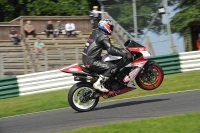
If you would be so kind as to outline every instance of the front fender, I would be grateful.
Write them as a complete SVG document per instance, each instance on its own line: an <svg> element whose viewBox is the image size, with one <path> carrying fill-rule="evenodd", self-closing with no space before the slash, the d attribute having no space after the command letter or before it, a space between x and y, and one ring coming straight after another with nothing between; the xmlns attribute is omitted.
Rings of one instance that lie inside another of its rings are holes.
<svg viewBox="0 0 200 133"><path fill-rule="evenodd" d="M148 60L144 66L145 67L146 67L155 63L155 61L149 60Z"/></svg>

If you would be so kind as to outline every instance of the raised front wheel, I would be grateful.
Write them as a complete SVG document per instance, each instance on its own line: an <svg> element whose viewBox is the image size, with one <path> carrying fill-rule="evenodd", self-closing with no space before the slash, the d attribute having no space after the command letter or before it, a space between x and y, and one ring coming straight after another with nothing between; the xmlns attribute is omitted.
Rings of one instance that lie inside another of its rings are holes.
<svg viewBox="0 0 200 133"><path fill-rule="evenodd" d="M157 63L153 63L153 64L148 65L143 68L139 73L136 78L136 82L139 87L145 90L153 90L160 86L164 78L164 73L162 69Z"/></svg>

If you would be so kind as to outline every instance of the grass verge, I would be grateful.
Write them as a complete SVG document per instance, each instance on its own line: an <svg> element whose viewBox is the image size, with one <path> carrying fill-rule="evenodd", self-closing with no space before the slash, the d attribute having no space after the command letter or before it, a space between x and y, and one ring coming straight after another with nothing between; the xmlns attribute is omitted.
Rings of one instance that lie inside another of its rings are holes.
<svg viewBox="0 0 200 133"><path fill-rule="evenodd" d="M108 133L106 132L113 133L199 133L200 129L200 113L193 113L189 114L184 114L168 116L161 117L157 117L144 119L127 121L114 123L98 126L94 126L81 128L74 130L63 132L62 133Z"/></svg>
<svg viewBox="0 0 200 133"><path fill-rule="evenodd" d="M1 99L0 102L0 118L10 116L22 114L48 110L61 108L69 106L67 100L67 98L68 90L60 90L62 91L57 91L45 93L31 95L25 96L17 97L6 99ZM141 96L155 94L156 94L179 91L196 89L200 88L199 79L200 71L193 71L191 72L183 73L168 75L166 75L163 82L161 86L155 90L150 91L146 91L139 88L133 91L105 100L101 98L101 101L105 101L117 99L127 98Z"/></svg>

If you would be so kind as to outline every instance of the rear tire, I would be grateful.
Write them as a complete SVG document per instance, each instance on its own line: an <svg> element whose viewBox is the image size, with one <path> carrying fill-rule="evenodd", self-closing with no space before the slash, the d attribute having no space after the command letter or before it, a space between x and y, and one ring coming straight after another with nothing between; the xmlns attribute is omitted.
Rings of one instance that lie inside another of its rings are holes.
<svg viewBox="0 0 200 133"><path fill-rule="evenodd" d="M99 101L99 97L93 99L87 100L81 100L81 95L88 92L92 90L93 88L92 84L84 82L80 82L72 86L70 90L69 89L68 97L68 101L71 107L75 110L79 112L84 112L92 110L94 108L95 108Z"/></svg>
<svg viewBox="0 0 200 133"><path fill-rule="evenodd" d="M157 63L153 63L153 64L148 65L144 67L145 68L141 70L137 76L135 80L136 80L137 85L141 88L145 90L153 90L159 87L161 84L164 78L164 73L162 69Z"/></svg>

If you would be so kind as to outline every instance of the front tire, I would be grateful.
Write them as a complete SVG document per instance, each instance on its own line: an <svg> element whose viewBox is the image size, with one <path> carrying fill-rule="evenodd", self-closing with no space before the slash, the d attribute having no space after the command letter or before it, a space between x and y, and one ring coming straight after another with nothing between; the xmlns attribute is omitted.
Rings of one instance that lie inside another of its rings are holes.
<svg viewBox="0 0 200 133"><path fill-rule="evenodd" d="M161 67L156 63L151 63L153 64L150 64L144 67L145 68L141 70L137 76L135 80L136 80L137 85L141 88L145 90L153 90L159 87L161 84L164 78L164 73Z"/></svg>
<svg viewBox="0 0 200 133"><path fill-rule="evenodd" d="M72 86L70 90L69 89L68 97L68 101L71 107L75 110L79 112L84 112L92 110L97 105L99 101L99 97L97 97L93 99L89 99L89 100L85 97L86 93L91 93L89 92L93 90L93 88L92 84L84 82L80 82ZM85 98L87 99L84 99Z"/></svg>

